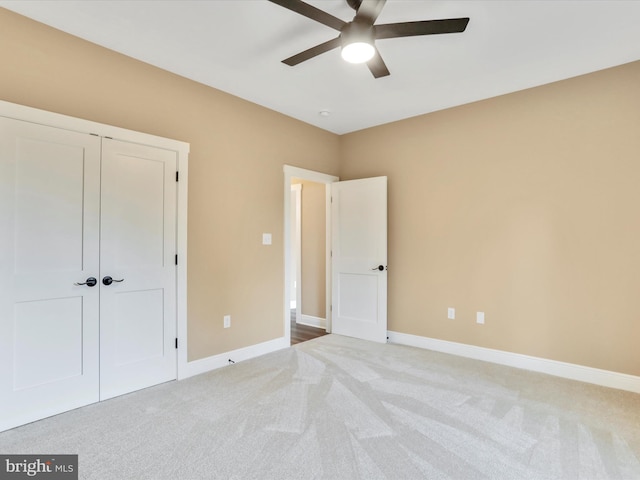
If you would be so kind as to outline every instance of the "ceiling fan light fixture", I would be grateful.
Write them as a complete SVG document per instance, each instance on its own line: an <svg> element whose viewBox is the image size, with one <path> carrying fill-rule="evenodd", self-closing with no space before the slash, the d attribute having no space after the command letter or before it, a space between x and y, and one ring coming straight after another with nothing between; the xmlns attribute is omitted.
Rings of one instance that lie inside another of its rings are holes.
<svg viewBox="0 0 640 480"><path fill-rule="evenodd" d="M341 55L344 60L350 63L364 63L370 60L375 55L374 38L373 30L371 26L358 21L354 21L346 25L342 30L340 35L342 46Z"/></svg>
<svg viewBox="0 0 640 480"><path fill-rule="evenodd" d="M375 55L375 49L372 44L365 42L353 42L342 47L341 55L344 60L350 63L364 63L370 60Z"/></svg>

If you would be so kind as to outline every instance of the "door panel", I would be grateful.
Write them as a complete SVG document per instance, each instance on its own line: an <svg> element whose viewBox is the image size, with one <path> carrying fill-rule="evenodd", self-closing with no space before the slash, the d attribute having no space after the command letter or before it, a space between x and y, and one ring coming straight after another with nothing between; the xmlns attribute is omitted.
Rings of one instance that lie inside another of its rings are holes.
<svg viewBox="0 0 640 480"><path fill-rule="evenodd" d="M332 332L379 342L386 342L387 326L387 176L332 183L332 267L333 283L332 300ZM383 270L378 269L379 264L383 266Z"/></svg>
<svg viewBox="0 0 640 480"><path fill-rule="evenodd" d="M97 287L77 286L73 284L98 275L99 243L99 211L100 139L94 136L0 117L0 332L0 430L98 401L99 292Z"/></svg>
<svg viewBox="0 0 640 480"><path fill-rule="evenodd" d="M20 273L82 269L82 252L84 169L84 149L82 145L69 145L26 138L18 138L16 144L15 207L15 236L16 240L15 261L15 272Z"/></svg>
<svg viewBox="0 0 640 480"><path fill-rule="evenodd" d="M164 267L164 219L165 171L166 167L164 158L144 158L120 151L108 157L108 163L104 167L107 176L103 184L106 189L104 196L110 216L103 218L103 224L113 236L117 243L111 252L114 257L109 259L114 268L142 267ZM172 166L171 178L175 175L175 166ZM113 141L108 142L113 146Z"/></svg>
<svg viewBox="0 0 640 480"><path fill-rule="evenodd" d="M377 298L378 282L378 275L364 274L354 274L341 272L339 279L339 299L340 297L339 310L342 317L368 322L375 324L378 314L376 301L370 301L372 297Z"/></svg>
<svg viewBox="0 0 640 480"><path fill-rule="evenodd" d="M117 343L115 347L115 366L120 367L130 365L138 362L162 358L164 353L164 336L163 293L162 289L155 290L123 292L119 292L114 295L116 303L115 310L116 328L115 337Z"/></svg>
<svg viewBox="0 0 640 480"><path fill-rule="evenodd" d="M61 299L52 299L15 303L14 331L14 390L20 390L56 382L64 379L81 376L83 372L82 301L81 296Z"/></svg>
<svg viewBox="0 0 640 480"><path fill-rule="evenodd" d="M103 143L102 184L101 278L107 276L123 281L105 285L101 283L101 385L100 398L104 399L174 379L177 375L176 351L174 346L176 326L176 274L174 258L176 251L176 188L175 175L177 163L177 152L152 147L106 139Z"/></svg>

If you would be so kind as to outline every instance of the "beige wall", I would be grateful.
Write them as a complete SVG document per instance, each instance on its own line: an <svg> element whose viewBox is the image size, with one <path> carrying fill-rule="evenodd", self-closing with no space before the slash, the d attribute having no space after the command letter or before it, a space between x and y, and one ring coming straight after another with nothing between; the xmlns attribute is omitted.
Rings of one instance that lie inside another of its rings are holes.
<svg viewBox="0 0 640 480"><path fill-rule="evenodd" d="M346 135L341 138L341 179L385 175L389 177L389 330L498 349L626 373L640 376L640 218L640 61L631 64L537 88ZM485 311L486 325L475 324L475 311ZM457 319L447 321L447 307L456 307Z"/></svg>
<svg viewBox="0 0 640 480"><path fill-rule="evenodd" d="M325 275L326 263L326 185L308 181L301 181L302 186L301 203L302 231L301 235L302 251L302 292L302 314L325 319L326 303L326 279Z"/></svg>
<svg viewBox="0 0 640 480"><path fill-rule="evenodd" d="M640 62L525 91L339 137L239 99L99 47L0 9L0 99L190 142L189 227L189 356L191 360L279 337L283 334L283 163L351 178L384 175L389 176L389 326L391 330L492 348L640 375L640 356L636 345L640 334L640 228L637 211L640 200ZM274 234L271 247L260 245L262 231ZM486 312L486 326L473 323L477 310ZM446 307L456 307L457 320L446 320ZM232 314L232 328L222 329L222 316Z"/></svg>
<svg viewBox="0 0 640 480"><path fill-rule="evenodd" d="M70 36L0 8L0 99L7 101L180 140L190 142L188 304L189 360L197 359L283 336L283 163L335 174L338 168L339 137L285 116ZM273 246L261 246L262 232L273 233ZM232 315L232 328L222 329L224 314Z"/></svg>

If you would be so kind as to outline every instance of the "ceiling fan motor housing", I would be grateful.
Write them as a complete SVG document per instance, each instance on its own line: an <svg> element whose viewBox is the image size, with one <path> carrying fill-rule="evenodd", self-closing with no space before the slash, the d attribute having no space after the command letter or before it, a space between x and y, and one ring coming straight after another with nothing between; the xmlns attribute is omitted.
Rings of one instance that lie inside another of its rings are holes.
<svg viewBox="0 0 640 480"><path fill-rule="evenodd" d="M374 43L374 31L371 25L365 22L355 20L348 23L342 28L340 35L343 47L350 44L358 42L367 43L373 45Z"/></svg>

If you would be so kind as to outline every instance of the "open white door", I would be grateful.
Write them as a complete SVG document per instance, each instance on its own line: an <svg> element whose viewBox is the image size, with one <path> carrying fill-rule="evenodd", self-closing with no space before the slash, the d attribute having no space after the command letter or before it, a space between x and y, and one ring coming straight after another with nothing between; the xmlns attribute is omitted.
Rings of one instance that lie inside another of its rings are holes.
<svg viewBox="0 0 640 480"><path fill-rule="evenodd" d="M344 335L384 343L387 338L387 177L377 177L332 183L332 333Z"/></svg>

